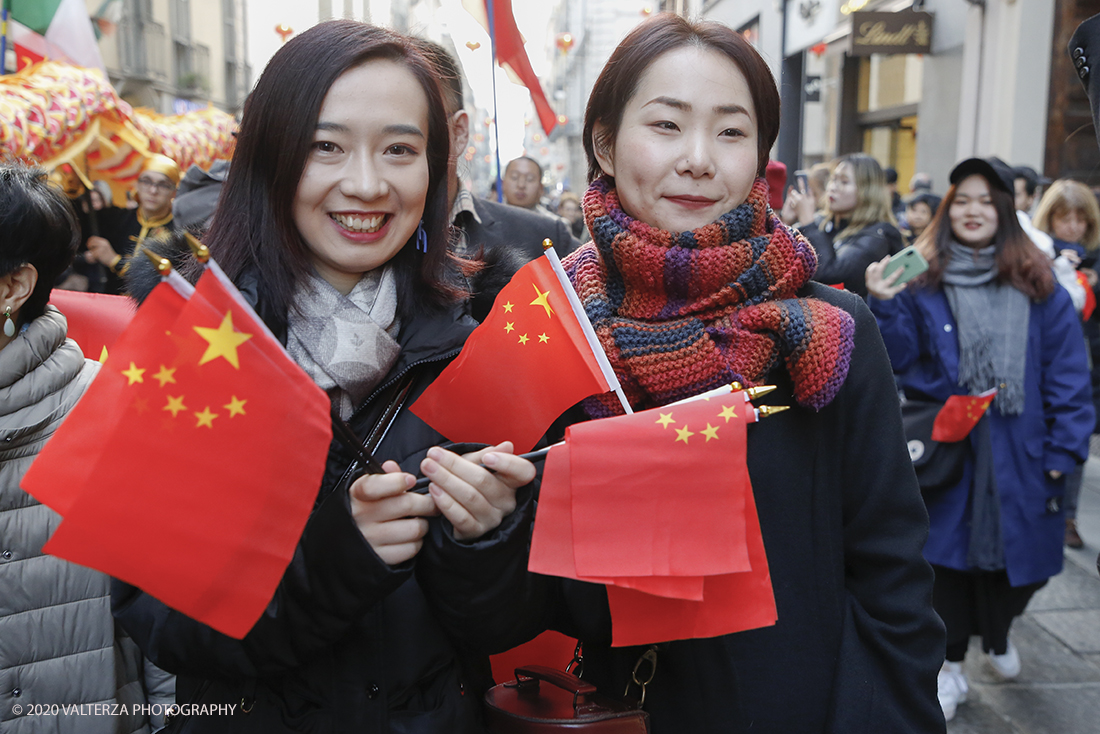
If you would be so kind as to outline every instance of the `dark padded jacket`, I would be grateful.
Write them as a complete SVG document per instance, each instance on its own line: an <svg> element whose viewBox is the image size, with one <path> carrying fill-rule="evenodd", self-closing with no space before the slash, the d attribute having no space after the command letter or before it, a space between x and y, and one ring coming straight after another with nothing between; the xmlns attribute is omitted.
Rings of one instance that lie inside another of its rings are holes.
<svg viewBox="0 0 1100 734"><path fill-rule="evenodd" d="M178 702L237 705L232 715L193 716L172 723L171 732L360 732L416 732L446 734L480 731L478 702L489 681L488 663L480 654L495 651L461 646L440 627L417 579L420 568L442 562L465 573L479 599L498 605L493 589L505 589L504 580L480 571L483 556L488 568L495 553L513 554L525 548L533 501L530 488L521 490L517 510L495 531L472 545L455 542L446 521L433 518L423 551L411 561L392 568L380 560L358 530L351 515L345 474L353 461L348 451L333 443L318 499L291 563L266 612L243 640L234 640L167 607L137 589L116 582L113 597L115 615L151 659L179 675ZM417 374L406 406L411 404L459 350L474 325L468 318L442 314L412 318L400 331L401 358L377 390L349 421L359 437L368 434L380 394L410 369ZM399 413L376 452L380 460L393 459L414 475L428 448L446 441L406 408ZM286 329L260 307L259 311L278 336ZM482 607L454 600L474 613Z"/></svg>
<svg viewBox="0 0 1100 734"><path fill-rule="evenodd" d="M944 657L944 627L931 606L932 570L920 553L928 533L928 519L903 438L899 404L887 354L870 309L853 295L812 283L800 295L817 297L848 311L856 318L855 344L848 378L834 401L818 412L797 406L748 428L747 459L778 611L775 626L712 638L664 643L657 652L656 673L646 692L645 708L651 715L653 734L851 734L855 732L941 734L946 728L936 695L937 674ZM526 593L502 608L490 625L442 599L439 606L458 634L471 641L488 634L497 640L507 629L517 642L532 634L532 620L584 641L584 676L608 695L622 696L644 647L611 648L611 618L604 586L531 575ZM472 582L440 565L424 571L442 575L429 587L451 600L473 596ZM794 405L793 386L785 370L777 369L766 380L779 389L757 403ZM499 555L491 572L509 579L527 560Z"/></svg>
<svg viewBox="0 0 1100 734"><path fill-rule="evenodd" d="M842 284L845 288L862 297L866 298L865 272L868 265L901 250L905 246L902 236L896 227L886 222L877 222L865 227L841 241L835 241L835 236L847 226L844 222L837 226L818 217L814 223L801 229L802 234L812 243L818 255L818 267L813 279L828 286Z"/></svg>

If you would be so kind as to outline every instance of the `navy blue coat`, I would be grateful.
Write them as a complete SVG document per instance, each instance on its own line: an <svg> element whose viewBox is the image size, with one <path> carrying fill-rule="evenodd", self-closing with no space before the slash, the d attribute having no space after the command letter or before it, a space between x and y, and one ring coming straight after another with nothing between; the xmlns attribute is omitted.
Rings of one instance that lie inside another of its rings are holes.
<svg viewBox="0 0 1100 734"><path fill-rule="evenodd" d="M1080 321L1065 290L1058 285L1045 301L1031 303L1028 325L1024 412L1018 416L1004 416L994 407L988 412L997 486L1000 497L1006 568L1011 583L1016 586L1042 581L1062 571L1064 517L1061 505L1066 477L1052 481L1045 473L1054 470L1067 474L1087 458L1089 438L1094 422L1089 373ZM945 400L951 395L968 393L958 382L959 349L955 320L943 290L910 289L887 301L869 298L899 383L907 395ZM959 485L926 497L932 529L923 554L931 563L967 571L972 465L969 461Z"/></svg>

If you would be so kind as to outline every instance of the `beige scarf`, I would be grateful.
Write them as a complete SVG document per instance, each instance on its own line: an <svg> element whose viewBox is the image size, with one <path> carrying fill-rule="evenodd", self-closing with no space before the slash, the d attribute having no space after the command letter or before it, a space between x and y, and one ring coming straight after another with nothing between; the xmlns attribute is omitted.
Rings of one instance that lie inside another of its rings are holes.
<svg viewBox="0 0 1100 734"><path fill-rule="evenodd" d="M347 296L340 294L334 287L314 273L298 290L288 316L287 348L290 355L317 384L329 394L341 417L346 420L388 373L400 355L400 346L396 340L399 329L396 283L390 266L366 273Z"/></svg>

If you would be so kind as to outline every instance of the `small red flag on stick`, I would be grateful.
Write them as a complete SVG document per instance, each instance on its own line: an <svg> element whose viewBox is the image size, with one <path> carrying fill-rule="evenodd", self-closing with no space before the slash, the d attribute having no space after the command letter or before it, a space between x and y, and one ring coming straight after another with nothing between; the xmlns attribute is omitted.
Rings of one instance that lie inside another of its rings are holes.
<svg viewBox="0 0 1100 734"><path fill-rule="evenodd" d="M228 635L241 639L264 611L284 573L315 500L331 437L329 399L283 350L213 262L172 325L127 354L118 347L103 370L122 385L118 402L122 410L113 433L101 436L99 424L89 421L71 427L104 448L45 551L102 571L137 586L176 609ZM38 468L41 481L46 481L53 464Z"/></svg>
<svg viewBox="0 0 1100 734"><path fill-rule="evenodd" d="M615 645L714 636L771 624L775 622L775 604L745 461L745 427L756 417L743 392L725 393L626 416L603 419L570 427L564 445L552 448L544 471L529 563L530 571L609 585Z"/></svg>
<svg viewBox="0 0 1100 734"><path fill-rule="evenodd" d="M569 281L555 272L553 249L521 268L497 297L489 317L470 335L458 357L448 366L411 407L412 412L452 441L496 444L511 439L517 452L526 452L534 446L554 420L579 401L592 395L620 389L616 378L592 332L591 340L585 333L592 330L577 300L576 308L571 304Z"/></svg>
<svg viewBox="0 0 1100 734"><path fill-rule="evenodd" d="M124 405L123 393L128 381L123 372L141 355L148 344L155 343L178 317L195 288L177 274L173 273L154 288L123 332L113 342L114 357L109 357L86 392L42 450L22 479L21 488L64 517L82 489L101 455L108 450L121 461L126 451L125 444L108 444L122 418Z"/></svg>
<svg viewBox="0 0 1100 734"><path fill-rule="evenodd" d="M966 438L985 413L997 393L997 387L975 396L964 396L954 395L949 397L935 419L931 437L933 441L944 443L958 442Z"/></svg>

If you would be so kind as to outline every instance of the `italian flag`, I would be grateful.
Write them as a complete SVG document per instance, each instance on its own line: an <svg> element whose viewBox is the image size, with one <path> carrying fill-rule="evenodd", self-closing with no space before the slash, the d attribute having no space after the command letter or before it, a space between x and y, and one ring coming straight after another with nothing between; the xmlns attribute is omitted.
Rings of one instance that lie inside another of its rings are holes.
<svg viewBox="0 0 1100 734"><path fill-rule="evenodd" d="M83 0L4 0L4 7L9 10L9 36L15 52L17 70L43 59L62 60L81 67L105 69L96 40L91 19Z"/></svg>

